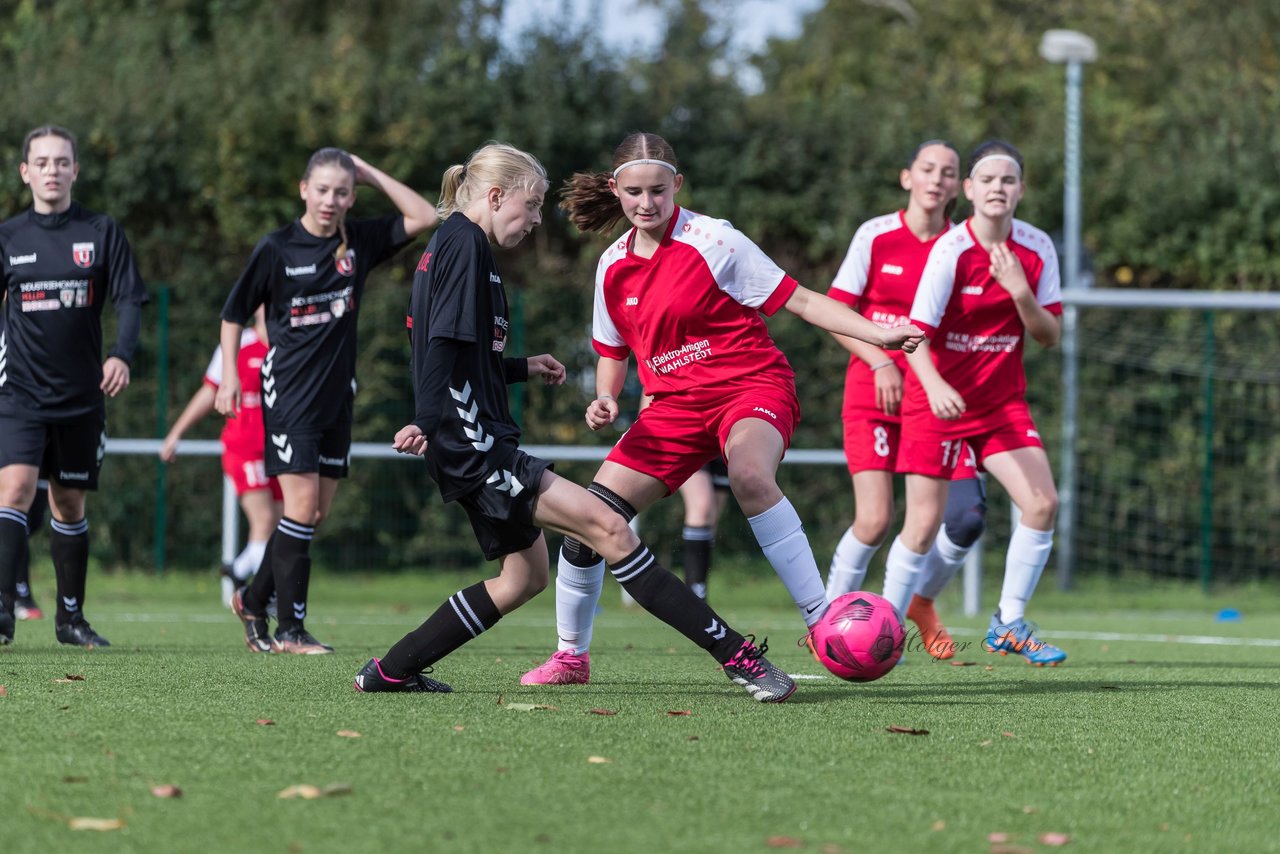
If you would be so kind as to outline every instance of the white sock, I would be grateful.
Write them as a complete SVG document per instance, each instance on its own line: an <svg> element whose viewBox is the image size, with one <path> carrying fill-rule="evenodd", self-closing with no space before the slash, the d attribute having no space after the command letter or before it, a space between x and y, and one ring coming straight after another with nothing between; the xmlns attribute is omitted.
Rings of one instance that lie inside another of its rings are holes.
<svg viewBox="0 0 1280 854"><path fill-rule="evenodd" d="M879 545L867 545L860 541L849 527L845 532L836 548L831 561L826 588L826 595L829 601L841 595L862 589L871 559L879 549Z"/></svg>
<svg viewBox="0 0 1280 854"><path fill-rule="evenodd" d="M915 591L918 580L927 560L928 555L915 553L902 544L900 537L896 537L893 542L887 557L883 597L891 603L896 610L900 619L905 625L907 608L911 597Z"/></svg>
<svg viewBox="0 0 1280 854"><path fill-rule="evenodd" d="M1018 523L1010 538L998 614L1001 623L1007 625L1024 617L1027 606L1049 557L1053 543L1053 531L1039 531Z"/></svg>
<svg viewBox="0 0 1280 854"><path fill-rule="evenodd" d="M791 595L807 625L811 628L826 611L828 604L817 565L799 517L789 500L784 497L780 502L764 512L748 519L752 529L765 555Z"/></svg>
<svg viewBox="0 0 1280 854"><path fill-rule="evenodd" d="M235 559L233 563L233 573L238 580L245 581L254 575L259 567L265 554L267 541L249 541L243 550Z"/></svg>
<svg viewBox="0 0 1280 854"><path fill-rule="evenodd" d="M605 571L605 563L603 559L591 567L579 567L572 564L560 553L558 559L556 583L556 611L559 651L569 650L578 656L587 653L591 642L595 612L601 593Z"/></svg>
<svg viewBox="0 0 1280 854"><path fill-rule="evenodd" d="M948 538L944 525L939 531L934 543L927 556L917 592L922 597L932 600L936 598L952 579L963 564L970 547L958 546Z"/></svg>

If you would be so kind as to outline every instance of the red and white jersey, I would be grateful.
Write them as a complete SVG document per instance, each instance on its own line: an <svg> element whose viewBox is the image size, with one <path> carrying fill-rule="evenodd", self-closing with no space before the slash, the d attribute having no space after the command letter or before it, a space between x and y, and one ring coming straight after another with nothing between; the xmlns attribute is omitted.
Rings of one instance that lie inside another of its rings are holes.
<svg viewBox="0 0 1280 854"><path fill-rule="evenodd" d="M942 377L964 398L967 407L964 419L976 417L1025 392L1026 384L1023 361L1025 329L1010 295L990 274L990 257L966 224L950 231L938 241L928 259L910 313L910 320L929 334L931 356ZM1007 244L1022 265L1038 304L1055 315L1061 314L1061 284L1057 257L1052 241L1044 231L1015 218ZM929 409L928 401L915 377L908 380L903 407L904 418Z"/></svg>
<svg viewBox="0 0 1280 854"><path fill-rule="evenodd" d="M771 315L783 307L799 285L744 235L727 222L676 207L658 248L651 258L641 258L631 251L634 229L621 236L602 254L597 271L593 324L593 346L599 355L620 360L635 352L642 386L648 393L661 394L714 385L738 377L776 371L792 383L795 376L787 360L774 343L760 314Z"/></svg>
<svg viewBox="0 0 1280 854"><path fill-rule="evenodd" d="M829 297L858 310L862 315L883 328L893 328L908 325L914 296L931 250L945 230L935 237L921 242L905 223L904 210L867 220L855 232L847 253L827 293ZM847 376L845 404L846 410L877 410L874 379L869 367L858 357L852 355ZM884 356L893 360L905 375L908 369L905 355L900 351L888 351Z"/></svg>
<svg viewBox="0 0 1280 854"><path fill-rule="evenodd" d="M237 369L241 386L241 409L236 418L227 418L220 438L226 450L237 454L259 458L265 454L265 434L262 413L262 390L261 367L269 350L251 327L242 330L241 345L237 361ZM216 348L204 377L204 382L216 390L222 384L222 352L220 345Z"/></svg>

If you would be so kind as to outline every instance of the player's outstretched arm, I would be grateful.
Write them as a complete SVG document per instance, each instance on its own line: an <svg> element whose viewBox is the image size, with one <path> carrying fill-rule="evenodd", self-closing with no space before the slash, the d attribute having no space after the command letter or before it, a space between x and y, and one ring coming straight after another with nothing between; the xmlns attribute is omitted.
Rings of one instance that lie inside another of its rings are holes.
<svg viewBox="0 0 1280 854"><path fill-rule="evenodd" d="M212 386L202 383L188 403L165 437L158 453L161 460L167 463L172 462L176 457L180 440L187 430L199 421L214 411L216 392Z"/></svg>
<svg viewBox="0 0 1280 854"><path fill-rule="evenodd" d="M913 352L925 336L919 328L912 325L890 329L882 328L836 300L798 285L795 291L785 305L786 309L801 319L828 332L858 339L886 349L900 349L908 353Z"/></svg>

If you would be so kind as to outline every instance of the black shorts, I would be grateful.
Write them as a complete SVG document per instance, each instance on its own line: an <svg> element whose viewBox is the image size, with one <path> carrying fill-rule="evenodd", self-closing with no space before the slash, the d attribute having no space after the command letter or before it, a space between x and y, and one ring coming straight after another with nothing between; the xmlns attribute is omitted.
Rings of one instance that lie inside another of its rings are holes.
<svg viewBox="0 0 1280 854"><path fill-rule="evenodd" d="M104 412L89 413L69 422L52 422L33 417L0 415L0 468L16 464L38 466L39 477L54 481L67 488L95 491L105 453L106 437Z"/></svg>
<svg viewBox="0 0 1280 854"><path fill-rule="evenodd" d="M726 490L730 489L730 483L727 469L727 465L723 457L717 457L705 465L704 464L703 469L709 472L712 478L713 487L718 490Z"/></svg>
<svg viewBox="0 0 1280 854"><path fill-rule="evenodd" d="M317 473L323 477L338 479L347 477L349 471L352 421L344 418L340 423L326 428L308 428L278 431L266 429L264 462L266 474L270 477L292 473L302 474Z"/></svg>
<svg viewBox="0 0 1280 854"><path fill-rule="evenodd" d="M534 524L533 513L542 478L545 472L554 468L551 463L517 450L506 466L493 472L485 484L458 499L470 521L477 540L488 561L526 549L535 543L542 531Z"/></svg>

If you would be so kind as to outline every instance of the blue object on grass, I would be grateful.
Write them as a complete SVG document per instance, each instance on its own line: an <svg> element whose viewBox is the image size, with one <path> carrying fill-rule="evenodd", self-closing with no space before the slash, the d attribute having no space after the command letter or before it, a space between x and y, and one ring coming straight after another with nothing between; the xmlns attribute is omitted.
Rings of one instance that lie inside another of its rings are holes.
<svg viewBox="0 0 1280 854"><path fill-rule="evenodd" d="M1240 622L1243 618L1241 612L1234 608L1224 608L1217 613L1215 620L1217 622Z"/></svg>

